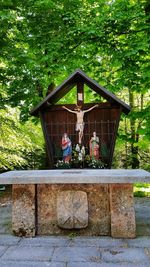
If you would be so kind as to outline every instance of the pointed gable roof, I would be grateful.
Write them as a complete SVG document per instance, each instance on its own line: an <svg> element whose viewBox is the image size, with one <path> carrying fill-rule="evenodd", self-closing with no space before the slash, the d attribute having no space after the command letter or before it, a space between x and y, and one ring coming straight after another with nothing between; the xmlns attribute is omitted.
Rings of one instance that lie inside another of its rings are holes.
<svg viewBox="0 0 150 267"><path fill-rule="evenodd" d="M126 114L128 114L129 113L131 109L129 105L128 105L124 102L118 98L112 93L100 85L95 81L87 76L84 72L79 69L76 70L76 71L72 73L69 77L58 86L34 108L30 111L31 115L37 116L39 111L44 109L45 108L50 104L52 105L56 103L72 89L77 83L78 82L82 81L83 82L89 87L95 91L96 93L100 95L104 98L109 102L111 102L122 107L122 111Z"/></svg>

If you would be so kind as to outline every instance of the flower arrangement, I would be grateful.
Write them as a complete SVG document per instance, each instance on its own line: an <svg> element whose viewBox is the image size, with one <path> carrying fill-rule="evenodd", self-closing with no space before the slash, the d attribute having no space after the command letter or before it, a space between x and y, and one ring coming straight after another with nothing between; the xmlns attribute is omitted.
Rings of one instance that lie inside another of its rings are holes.
<svg viewBox="0 0 150 267"><path fill-rule="evenodd" d="M83 146L81 146L78 144L74 147L73 152L71 162L72 167L75 168L83 168L85 153L85 147Z"/></svg>
<svg viewBox="0 0 150 267"><path fill-rule="evenodd" d="M86 164L89 168L100 169L104 169L105 168L105 164L100 160L98 160L93 157L91 158L88 154L86 157Z"/></svg>
<svg viewBox="0 0 150 267"><path fill-rule="evenodd" d="M56 168L61 169L67 169L71 168L71 166L69 162L66 162L62 160L58 160L58 161L55 166Z"/></svg>

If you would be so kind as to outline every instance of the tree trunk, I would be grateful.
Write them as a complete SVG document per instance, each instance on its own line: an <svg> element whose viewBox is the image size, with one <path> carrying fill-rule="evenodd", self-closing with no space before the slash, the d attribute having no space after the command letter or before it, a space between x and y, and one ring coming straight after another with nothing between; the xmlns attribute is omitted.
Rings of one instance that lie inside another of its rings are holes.
<svg viewBox="0 0 150 267"><path fill-rule="evenodd" d="M125 140L125 163L124 166L126 170L128 167L128 147L127 140ZM125 125L124 131L125 129L125 135L127 135L127 121L125 117L125 124L124 127Z"/></svg>
<svg viewBox="0 0 150 267"><path fill-rule="evenodd" d="M131 114L130 120L131 136L131 165L132 169L140 168L139 167L138 150L138 146L134 144L137 144L139 139L139 135L138 137L136 131L136 126L134 117ZM129 91L129 99L130 105L132 109L132 112L134 112L134 96L133 91L132 93L130 89Z"/></svg>

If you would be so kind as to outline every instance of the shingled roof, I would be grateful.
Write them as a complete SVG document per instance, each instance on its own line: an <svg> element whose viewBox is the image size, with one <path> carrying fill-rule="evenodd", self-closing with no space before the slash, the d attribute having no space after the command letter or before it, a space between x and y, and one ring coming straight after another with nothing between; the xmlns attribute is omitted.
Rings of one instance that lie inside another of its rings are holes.
<svg viewBox="0 0 150 267"><path fill-rule="evenodd" d="M31 115L38 116L39 111L44 109L48 107L49 104L54 105L73 88L77 83L81 81L83 82L90 88L107 100L107 101L115 104L121 106L122 110L125 114L128 114L129 113L131 109L129 105L128 105L124 102L118 98L112 93L100 85L94 80L88 77L84 72L79 69L78 69L74 72L64 81L57 87L46 97L34 108L30 111Z"/></svg>

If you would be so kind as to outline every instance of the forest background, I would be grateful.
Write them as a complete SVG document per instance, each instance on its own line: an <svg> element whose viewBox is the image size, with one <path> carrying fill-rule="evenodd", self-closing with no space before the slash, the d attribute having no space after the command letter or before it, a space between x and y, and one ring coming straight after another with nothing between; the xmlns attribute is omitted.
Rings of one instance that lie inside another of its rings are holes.
<svg viewBox="0 0 150 267"><path fill-rule="evenodd" d="M0 5L0 81L0 166L0 172L15 169L37 169L45 167L45 152L43 136L39 121L35 118L30 116L30 110L52 90L71 74L75 69L80 68L99 83L131 106L132 110L128 116L122 115L116 145L113 164L113 168L143 168L150 171L150 98L149 93L150 81L150 0L98 0L52 0L1 0ZM87 90L86 97L96 101L97 95ZM74 98L73 91L63 100L71 103Z"/></svg>

